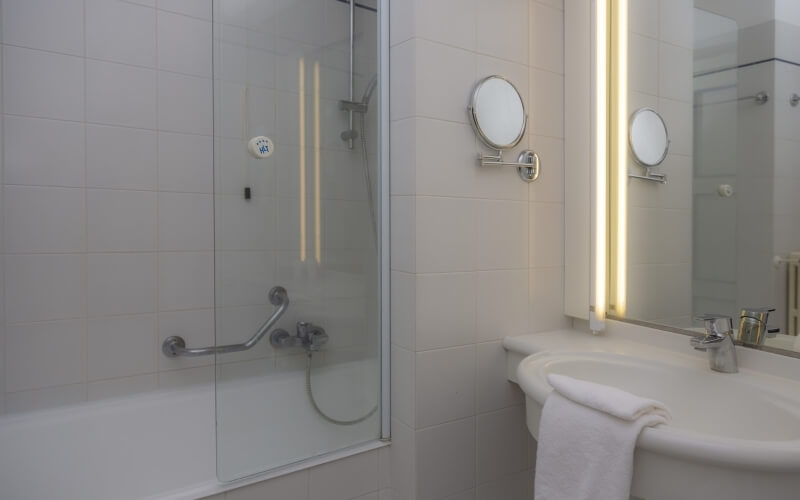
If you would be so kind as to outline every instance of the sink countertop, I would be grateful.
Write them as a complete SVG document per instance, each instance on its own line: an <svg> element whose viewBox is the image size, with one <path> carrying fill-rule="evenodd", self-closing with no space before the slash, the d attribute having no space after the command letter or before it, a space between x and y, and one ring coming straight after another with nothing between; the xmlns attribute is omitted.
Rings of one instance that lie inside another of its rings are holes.
<svg viewBox="0 0 800 500"><path fill-rule="evenodd" d="M696 389L693 380L698 380L699 385L710 384L709 399L701 402L713 405L714 396L731 401L735 412L739 395L746 400L748 395L784 400L791 415L796 413L800 388L800 359L740 347L736 347L740 370L739 374L720 374L709 370L706 354L690 348L688 336L616 321L608 321L606 332L600 335L573 329L510 337L504 339L504 346L508 352L508 378L520 384L526 394L528 412L540 410L546 396L552 390L544 379L544 374L563 360L570 360L577 368L591 363L592 355L613 364L615 359L636 360L644 371L651 365L668 365L686 377L680 383L667 371L656 377L656 385L688 384L687 389ZM800 471L800 438L762 439L740 432L735 425L720 435L681 425L673 425L643 430L636 446L643 450L694 462L741 467L775 472ZM769 412L763 415L748 411L747 402L742 400L738 426L746 429L750 412L757 421L751 425L775 425ZM682 389L676 385L673 389L673 406L696 422L704 417L692 414L704 405L674 399L675 390L680 396ZM794 417L790 416L782 425L794 428ZM658 399L658 389L643 396ZM797 428L800 429L800 415L797 415ZM534 427L539 428L537 415ZM591 380L593 371L585 377Z"/></svg>

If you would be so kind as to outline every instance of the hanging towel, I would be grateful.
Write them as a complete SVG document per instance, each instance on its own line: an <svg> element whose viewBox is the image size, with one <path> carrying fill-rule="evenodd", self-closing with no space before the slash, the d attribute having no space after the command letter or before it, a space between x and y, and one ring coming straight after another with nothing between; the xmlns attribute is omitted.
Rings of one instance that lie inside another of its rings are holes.
<svg viewBox="0 0 800 500"><path fill-rule="evenodd" d="M616 388L550 373L546 378L554 389L545 401L540 422L534 492L536 500L629 500L633 468L633 455L637 438L642 428L670 422L670 414L661 402L639 397Z"/></svg>

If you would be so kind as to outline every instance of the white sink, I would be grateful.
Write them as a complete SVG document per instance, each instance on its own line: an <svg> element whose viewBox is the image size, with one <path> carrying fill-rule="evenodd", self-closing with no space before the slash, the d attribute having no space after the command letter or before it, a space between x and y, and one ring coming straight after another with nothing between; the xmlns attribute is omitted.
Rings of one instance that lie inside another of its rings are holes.
<svg viewBox="0 0 800 500"><path fill-rule="evenodd" d="M739 347L740 372L735 374L712 373L704 353L694 354L688 344L688 337L660 332L662 336L674 336L658 348L638 341L645 336L615 335L596 337L574 331L507 338L505 344L509 352L509 378L517 382L526 394L526 424L536 438L543 404L552 389L546 381L546 374L555 373L616 387L641 396L662 401L674 416L670 424L644 430L637 441L632 495L646 500L703 499L800 499L800 379L777 376L762 369L772 364L779 368L790 368L800 377L800 361L760 352L743 352ZM617 329L630 330L629 325Z"/></svg>

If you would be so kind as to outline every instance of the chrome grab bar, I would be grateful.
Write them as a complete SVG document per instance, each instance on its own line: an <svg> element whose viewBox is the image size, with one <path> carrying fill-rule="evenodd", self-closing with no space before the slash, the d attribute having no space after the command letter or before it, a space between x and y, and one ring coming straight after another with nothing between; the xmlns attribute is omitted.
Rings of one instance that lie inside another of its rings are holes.
<svg viewBox="0 0 800 500"><path fill-rule="evenodd" d="M184 357L195 357L216 354L221 354L248 350L255 346L269 331L283 314L288 307L290 302L287 291L283 287L277 286L271 289L268 294L270 303L277 307L273 313L250 339L243 343L199 348L187 348L185 341L181 336L171 336L165 339L162 345L162 351L165 356L172 358L181 356Z"/></svg>

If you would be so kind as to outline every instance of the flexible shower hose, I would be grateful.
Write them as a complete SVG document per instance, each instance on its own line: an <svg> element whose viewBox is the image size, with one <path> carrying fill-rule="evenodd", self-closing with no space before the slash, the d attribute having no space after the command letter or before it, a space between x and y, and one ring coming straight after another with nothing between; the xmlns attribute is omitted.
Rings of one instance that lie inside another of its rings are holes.
<svg viewBox="0 0 800 500"><path fill-rule="evenodd" d="M313 393L311 382L312 353L310 351L307 355L306 380L306 391L310 401L315 411L325 420L336 425L345 426L354 425L364 421L375 413L378 409L378 405L374 406L368 413L356 419L350 420L341 420L335 419L323 412L316 402Z"/></svg>

